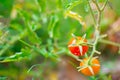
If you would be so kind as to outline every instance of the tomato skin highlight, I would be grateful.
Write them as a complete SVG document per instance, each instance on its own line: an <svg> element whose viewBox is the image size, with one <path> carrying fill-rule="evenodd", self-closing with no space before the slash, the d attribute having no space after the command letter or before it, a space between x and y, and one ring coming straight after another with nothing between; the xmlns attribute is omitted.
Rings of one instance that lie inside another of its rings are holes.
<svg viewBox="0 0 120 80"><path fill-rule="evenodd" d="M88 67L85 68L80 71L81 73L87 76L92 76L97 74L98 72L99 74L100 68L100 64L98 59L94 59L91 61L91 65L90 66L94 74L92 74L92 73ZM87 58L83 59L83 60L80 64L80 66L84 66L87 62L88 58ZM95 64L97 65L94 65ZM98 67L98 65L99 65L99 66Z"/></svg>
<svg viewBox="0 0 120 80"><path fill-rule="evenodd" d="M74 38L73 38L69 41L68 45L68 47L71 53L77 56L83 56L88 50L88 46L84 45L86 46L79 45L81 46L69 46L69 45L74 44L76 44L77 40ZM87 40L85 38L84 40L80 37L76 37L78 38L78 41L82 41L83 40L83 42L87 42Z"/></svg>

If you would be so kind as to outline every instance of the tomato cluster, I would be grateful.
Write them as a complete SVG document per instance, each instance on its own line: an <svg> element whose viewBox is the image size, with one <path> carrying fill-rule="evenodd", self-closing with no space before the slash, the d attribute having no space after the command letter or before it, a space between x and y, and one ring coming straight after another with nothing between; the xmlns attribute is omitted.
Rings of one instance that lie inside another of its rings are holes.
<svg viewBox="0 0 120 80"><path fill-rule="evenodd" d="M84 58L80 63L80 66L78 68L79 70L77 71L79 71L85 75L90 76L96 75L99 71L100 69L100 64L98 59L93 57L92 59L88 58ZM68 44L68 47L71 53L76 56L83 56L87 53L89 46L87 44L87 40L85 38L79 37L75 37L71 39Z"/></svg>

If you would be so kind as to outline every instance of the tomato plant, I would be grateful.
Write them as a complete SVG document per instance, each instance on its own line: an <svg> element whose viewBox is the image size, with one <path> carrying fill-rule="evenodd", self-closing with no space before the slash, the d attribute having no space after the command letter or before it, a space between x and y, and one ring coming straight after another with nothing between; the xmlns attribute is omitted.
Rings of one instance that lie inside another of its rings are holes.
<svg viewBox="0 0 120 80"><path fill-rule="evenodd" d="M0 0L0 80L58 80L74 80L78 79L85 80L89 79L90 80L120 80L114 78L115 72L119 75L119 63L115 61L119 58L119 54L110 54L120 52L119 47L120 49L120 41L119 36L120 28L119 29L120 22L120 18L119 20L120 14L120 0L8 0ZM111 47L107 47L110 45L117 46L117 48ZM75 34L71 37L71 34ZM104 68L107 69L108 70L104 70Z"/></svg>

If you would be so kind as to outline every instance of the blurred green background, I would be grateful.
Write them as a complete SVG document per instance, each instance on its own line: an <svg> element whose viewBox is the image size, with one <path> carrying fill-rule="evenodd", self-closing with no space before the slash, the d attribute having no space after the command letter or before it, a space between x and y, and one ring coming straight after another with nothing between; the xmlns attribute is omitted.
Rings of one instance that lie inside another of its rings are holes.
<svg viewBox="0 0 120 80"><path fill-rule="evenodd" d="M88 35L85 37L89 40L93 38L92 37L94 32L94 23L92 17L90 13L89 8L87 1L88 0L0 0L0 80L65 80L66 77L69 80L94 80L93 78L89 77L87 77L78 72L76 68L79 64L70 53L68 50L67 45L72 33L76 35L77 36L81 36L85 34ZM119 48L114 46L108 45L103 43L99 43L97 47L100 52L102 53L100 56L101 65L103 65L100 74L97 75L98 80L116 80L120 79L120 69L116 68L118 70L114 70L116 64L116 66L117 66L120 59L119 54ZM109 3L105 9L102 15L101 26L101 34L108 34L107 40L112 40L110 41L120 43L120 9L120 0L109 0ZM64 12L69 9L79 14L87 24L87 26L85 29L77 20L70 18L65 18L64 13ZM103 0L98 0L101 5L105 1ZM87 53L90 54L90 52ZM73 6L72 8L70 7Z"/></svg>

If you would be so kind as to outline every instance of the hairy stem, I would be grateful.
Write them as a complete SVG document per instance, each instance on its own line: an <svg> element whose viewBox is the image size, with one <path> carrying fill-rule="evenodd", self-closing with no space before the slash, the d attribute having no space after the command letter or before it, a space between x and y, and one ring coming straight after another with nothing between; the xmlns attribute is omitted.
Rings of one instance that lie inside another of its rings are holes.
<svg viewBox="0 0 120 80"><path fill-rule="evenodd" d="M92 9L90 4L89 0L87 0L88 2L88 3L90 10L92 16L95 24L96 24L96 20Z"/></svg>
<svg viewBox="0 0 120 80"><path fill-rule="evenodd" d="M105 8L108 2L108 0L106 0L106 1L101 9L102 12Z"/></svg>
<svg viewBox="0 0 120 80"><path fill-rule="evenodd" d="M95 5L97 8L98 12L101 12L99 5L96 1L97 0L92 0Z"/></svg>
<svg viewBox="0 0 120 80"><path fill-rule="evenodd" d="M109 0L106 0L105 4L103 5L102 9L100 9L99 4L96 2L98 1L92 0L95 5L97 9L97 14L98 12L97 17L96 21L97 19L97 21L95 25L95 33L94 34L95 40L93 44L93 49L91 54L89 58L89 62L90 62L96 50L96 48L98 41L100 37L100 33L99 29L101 20L101 14L103 10L104 10L106 5L108 1Z"/></svg>

